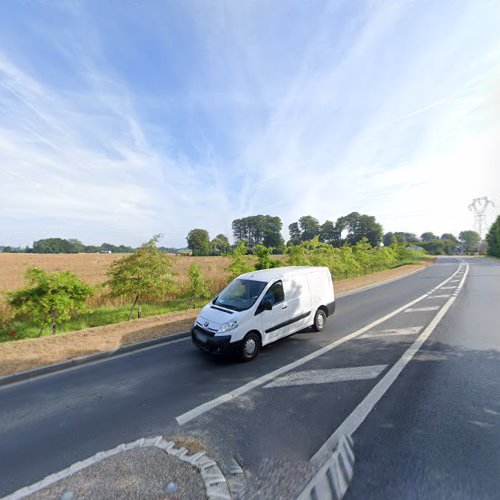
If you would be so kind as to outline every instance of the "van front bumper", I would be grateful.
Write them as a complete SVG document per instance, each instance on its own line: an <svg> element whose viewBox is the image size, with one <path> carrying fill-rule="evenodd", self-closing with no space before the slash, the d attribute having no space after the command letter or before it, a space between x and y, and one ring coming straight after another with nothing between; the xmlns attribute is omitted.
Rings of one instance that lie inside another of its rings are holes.
<svg viewBox="0 0 500 500"><path fill-rule="evenodd" d="M221 354L232 353L237 349L239 342L230 343L231 337L230 335L224 336L215 336L212 332L208 332L200 327L198 326L194 326L191 331L192 343L204 351L215 354Z"/></svg>

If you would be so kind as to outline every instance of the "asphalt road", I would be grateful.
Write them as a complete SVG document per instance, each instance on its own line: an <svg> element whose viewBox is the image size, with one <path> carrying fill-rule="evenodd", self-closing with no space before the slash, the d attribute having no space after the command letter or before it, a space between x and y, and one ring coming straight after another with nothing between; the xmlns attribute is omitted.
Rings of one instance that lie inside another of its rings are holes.
<svg viewBox="0 0 500 500"><path fill-rule="evenodd" d="M296 496L315 472L310 459L405 353L464 279L463 288L435 330L353 434L356 459L353 481L346 495L351 498L498 498L500 483L500 262L486 259L467 259L468 275L463 270L439 290L410 307L402 307L427 293L459 270L458 258L440 258L434 266L401 280L338 299L336 313L322 333L303 332L264 348L256 360L246 364L208 357L194 348L186 339L0 388L0 497L101 451L141 437L187 435L199 436L223 467L236 457L249 477L249 493L261 497L285 498ZM230 401L207 407L200 406L250 383L256 385ZM397 314L333 348L325 347L399 309ZM309 355L311 359L263 382L259 378Z"/></svg>

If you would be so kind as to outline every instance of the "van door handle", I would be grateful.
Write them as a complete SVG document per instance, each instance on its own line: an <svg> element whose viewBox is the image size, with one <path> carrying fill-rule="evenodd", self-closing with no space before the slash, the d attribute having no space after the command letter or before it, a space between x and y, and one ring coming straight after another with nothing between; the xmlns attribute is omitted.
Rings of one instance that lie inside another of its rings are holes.
<svg viewBox="0 0 500 500"><path fill-rule="evenodd" d="M288 308L288 304L287 306L286 304L282 306L282 309L287 309Z"/></svg>

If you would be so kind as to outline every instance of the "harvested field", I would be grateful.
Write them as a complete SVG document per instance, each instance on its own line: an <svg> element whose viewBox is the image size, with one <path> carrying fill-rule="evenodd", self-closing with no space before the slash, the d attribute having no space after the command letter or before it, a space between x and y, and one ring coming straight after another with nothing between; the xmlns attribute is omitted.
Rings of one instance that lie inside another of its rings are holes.
<svg viewBox="0 0 500 500"><path fill-rule="evenodd" d="M24 254L0 253L0 292L20 288L23 284L23 276L26 269L31 266L37 266L49 271L57 271L68 270L74 272L78 277L92 285L103 283L107 278L106 273L110 264L128 254ZM226 282L226 275L225 270L231 259L227 257L196 257L172 255L173 270L182 280L187 274L189 266L193 263L199 265L204 275L216 283Z"/></svg>

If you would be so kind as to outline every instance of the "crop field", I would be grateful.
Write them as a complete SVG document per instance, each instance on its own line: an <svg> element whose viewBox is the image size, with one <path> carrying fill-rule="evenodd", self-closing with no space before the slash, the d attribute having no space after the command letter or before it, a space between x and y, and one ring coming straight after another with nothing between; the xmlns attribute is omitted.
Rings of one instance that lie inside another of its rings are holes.
<svg viewBox="0 0 500 500"><path fill-rule="evenodd" d="M0 253L0 342L35 337L48 334L48 328L41 328L34 317L25 312L14 315L15 311L7 304L6 292L21 288L24 284L24 274L29 267L35 266L50 272L59 271L72 271L81 279L94 287L93 294L86 302L86 306L83 311L74 312L68 320L58 327L58 332L77 330L113 324L125 321L132 314L131 305L135 296L110 297L109 288L106 284L108 268L127 254L28 254ZM195 300L189 291L188 269L193 263L197 264L208 283L210 293L213 297L229 282L229 275L226 270L233 258L216 256L198 257L171 255L172 271L175 275L176 289L152 301L147 300L143 301L142 318L184 311L202 306L207 300L199 298ZM294 265L326 265L344 282L356 282L358 286L362 286L363 276L378 274L378 270L399 273L397 267L404 266L401 272L407 272L405 264L417 264L416 258L408 261L397 259L390 249L373 249L363 243L356 248L357 253L353 254L350 248L334 249L337 253L332 252L325 261L323 253L311 254L311 260L304 262L305 254L300 255L293 261L291 256L276 256L279 260L290 261ZM341 267L347 263L341 259L346 256L351 258L349 265L354 262L355 266L351 270ZM248 256L248 263L257 263L257 256ZM373 262L371 266L362 259L367 256L372 258Z"/></svg>
<svg viewBox="0 0 500 500"><path fill-rule="evenodd" d="M48 271L59 271L68 270L74 272L79 278L92 285L98 285L104 283L107 278L106 273L110 265L127 254L30 254L0 253L0 293L17 289L23 285L23 278L25 270L31 266L40 267ZM229 257L196 257L172 255L172 269L177 274L176 278L180 286L185 283L189 266L194 262L199 266L205 278L210 279L211 287L214 291L219 290L226 284L228 279L225 269L231 261Z"/></svg>

